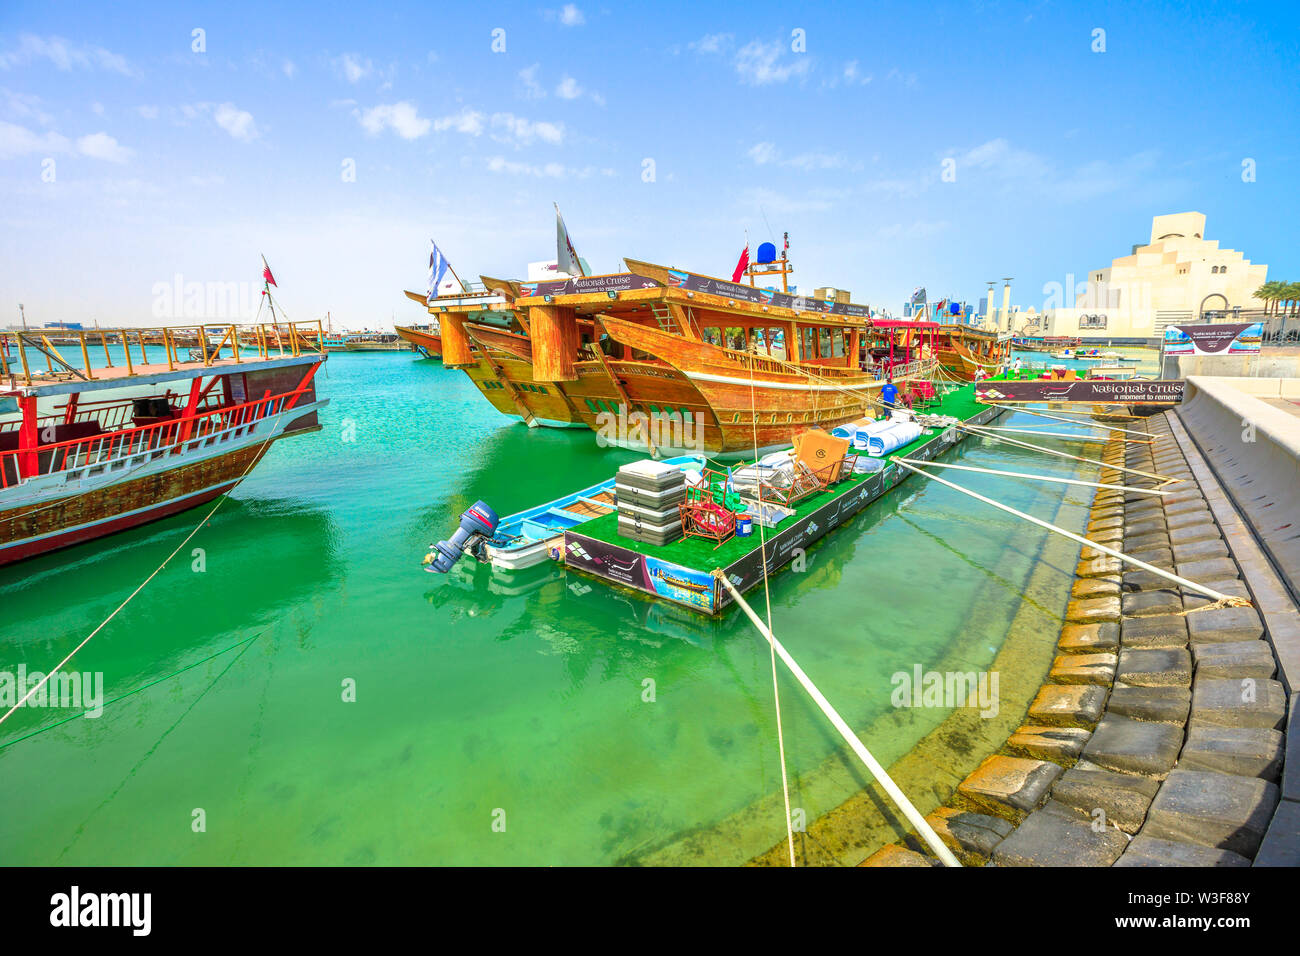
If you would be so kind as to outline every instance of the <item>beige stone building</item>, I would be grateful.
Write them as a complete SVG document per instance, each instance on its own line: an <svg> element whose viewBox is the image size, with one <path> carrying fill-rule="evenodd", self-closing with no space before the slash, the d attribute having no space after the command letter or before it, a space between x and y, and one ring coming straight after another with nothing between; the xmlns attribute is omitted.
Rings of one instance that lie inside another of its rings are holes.
<svg viewBox="0 0 1300 956"><path fill-rule="evenodd" d="M1220 248L1218 241L1205 239L1205 216L1194 211L1153 217L1150 243L1134 247L1130 255L1114 259L1109 267L1090 272L1074 290L1074 307L1048 307L1043 314L1039 335L1072 336L1101 341L1145 340L1160 338L1169 324L1203 321L1232 321L1235 312L1262 309L1265 304L1253 294L1266 280L1267 265L1251 263L1240 251Z"/></svg>

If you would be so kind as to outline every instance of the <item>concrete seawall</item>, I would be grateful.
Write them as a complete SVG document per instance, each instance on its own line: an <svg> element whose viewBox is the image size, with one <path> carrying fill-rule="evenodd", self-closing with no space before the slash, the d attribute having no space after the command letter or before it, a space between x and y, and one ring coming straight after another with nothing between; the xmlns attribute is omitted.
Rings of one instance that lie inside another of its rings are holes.
<svg viewBox="0 0 1300 956"><path fill-rule="evenodd" d="M1300 616L1281 567L1266 556L1259 535L1246 522L1256 520L1276 540L1286 542L1286 520L1273 519L1273 509L1295 507L1296 433L1300 419L1268 400L1286 401L1276 381L1261 398L1202 384L1188 406L1146 420L1154 444L1108 443L1100 480L1128 487L1098 491L1085 536L1163 570L1250 602L1250 606L1223 606L1150 570L1138 569L1091 547L1082 550L1054 661L1020 728L958 786L950 803L928 817L941 838L967 866L1300 866L1300 693ZM936 866L929 849L910 835L868 857L864 865ZM1160 498L1146 494L1158 484L1153 478L1126 478L1115 467L1122 464L1176 480ZM1242 451L1242 415L1255 422L1255 439ZM1241 499L1259 518L1243 517Z"/></svg>
<svg viewBox="0 0 1300 956"><path fill-rule="evenodd" d="M1293 601L1300 600L1295 590L1300 586L1300 379L1229 378L1193 376L1187 380L1187 389L1177 414L1239 512L1243 515L1290 590Z"/></svg>

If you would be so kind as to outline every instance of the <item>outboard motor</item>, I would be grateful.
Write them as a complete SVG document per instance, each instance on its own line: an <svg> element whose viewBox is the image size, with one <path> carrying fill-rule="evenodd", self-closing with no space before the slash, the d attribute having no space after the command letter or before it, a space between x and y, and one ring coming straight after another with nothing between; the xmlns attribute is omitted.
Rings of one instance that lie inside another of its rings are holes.
<svg viewBox="0 0 1300 956"><path fill-rule="evenodd" d="M495 511L483 501L479 501L461 515L459 528L449 540L441 541L431 549L425 560L425 570L434 573L448 573L468 548L472 553L496 532L500 520Z"/></svg>

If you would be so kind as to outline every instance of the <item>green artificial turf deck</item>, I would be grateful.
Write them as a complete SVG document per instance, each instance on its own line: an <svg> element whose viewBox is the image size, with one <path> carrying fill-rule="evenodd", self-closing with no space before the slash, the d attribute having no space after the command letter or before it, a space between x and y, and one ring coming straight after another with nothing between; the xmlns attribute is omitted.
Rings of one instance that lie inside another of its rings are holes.
<svg viewBox="0 0 1300 956"><path fill-rule="evenodd" d="M642 554L705 572L728 566L761 546L759 528L755 525L753 534L747 537L731 537L718 547L712 538L686 536L664 546L641 542L619 535L616 511L583 523L571 531ZM851 491L870 478L869 473L844 479L826 490L796 503L794 516L786 519L776 528L763 529L768 539L842 494ZM988 407L974 400L974 385L966 385L956 389L928 408L917 411L926 414L941 414L955 417L964 422ZM890 454L909 456L941 433L935 429Z"/></svg>

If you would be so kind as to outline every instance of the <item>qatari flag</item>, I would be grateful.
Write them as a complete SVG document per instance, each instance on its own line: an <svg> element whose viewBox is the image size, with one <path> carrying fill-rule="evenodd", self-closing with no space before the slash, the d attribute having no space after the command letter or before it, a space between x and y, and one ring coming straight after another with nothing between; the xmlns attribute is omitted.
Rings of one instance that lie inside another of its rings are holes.
<svg viewBox="0 0 1300 956"><path fill-rule="evenodd" d="M733 274L732 283L739 283L742 276L749 264L749 250L747 244L741 254Z"/></svg>
<svg viewBox="0 0 1300 956"><path fill-rule="evenodd" d="M277 285L263 254L262 259L264 268L262 275L265 283L273 286Z"/></svg>

